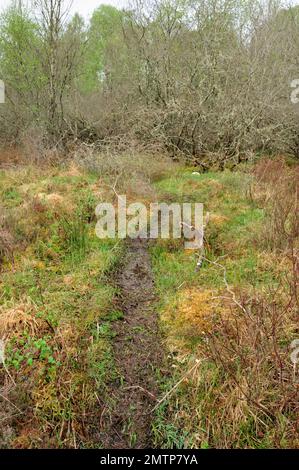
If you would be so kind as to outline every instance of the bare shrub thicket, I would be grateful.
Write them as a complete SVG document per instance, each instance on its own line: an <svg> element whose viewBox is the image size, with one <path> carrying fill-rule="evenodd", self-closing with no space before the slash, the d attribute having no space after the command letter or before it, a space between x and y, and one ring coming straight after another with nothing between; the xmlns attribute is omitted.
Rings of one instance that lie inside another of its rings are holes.
<svg viewBox="0 0 299 470"><path fill-rule="evenodd" d="M169 156L161 154L155 154L131 150L129 152L116 150L111 145L101 150L91 145L82 144L76 147L71 156L78 166L101 177L106 182L106 189L109 189L113 196L126 194L128 198L138 195L138 197L144 197L147 201L150 196L155 200L156 195L153 187L153 183L162 179L168 175L179 170L179 167L171 161Z"/></svg>
<svg viewBox="0 0 299 470"><path fill-rule="evenodd" d="M229 159L234 163L247 158L257 151L286 152L298 155L298 107L290 102L291 82L298 74L297 56L299 12L298 7L284 7L282 2L225 0L133 0L126 10L117 14L104 10L98 27L94 16L88 26L79 17L67 18L67 3L62 0L42 0L32 3L32 10L17 12L12 10L2 17L0 30L3 53L0 63L0 70L7 83L7 106L1 110L3 124L1 131L3 138L20 136L29 127L41 127L43 140L57 146L69 141L108 142L127 147L153 148L167 152L173 156L182 155L202 161L217 160L222 165ZM99 44L91 42L99 37Z"/></svg>
<svg viewBox="0 0 299 470"><path fill-rule="evenodd" d="M33 0L26 4L18 1L18 8L13 1L10 6L0 17L0 43L1 49L0 72L4 79L6 87L6 104L0 108L1 131L0 136L4 141L23 144L24 140L28 143L27 135L35 136L37 144L33 143L33 148L42 145L42 149L48 146L60 146L62 141L68 133L68 123L65 117L65 106L71 90L75 89L75 80L78 75L78 68L83 52L84 38L81 28L81 21L76 17L70 19L69 12L71 2L63 0Z"/></svg>
<svg viewBox="0 0 299 470"><path fill-rule="evenodd" d="M184 154L191 158L196 157L238 161L249 156L254 152L267 150L297 153L297 108L290 101L290 81L296 74L296 48L298 17L296 9L290 13L273 3L206 0L194 2L161 1L141 2L133 2L131 13L124 18L123 29L127 55L120 82L112 80L110 88L106 92L106 99L112 108L106 117L111 135L125 135L131 141L137 141L145 145L157 145L168 150L171 155ZM112 56L107 65L110 76L117 75L119 64L114 64Z"/></svg>

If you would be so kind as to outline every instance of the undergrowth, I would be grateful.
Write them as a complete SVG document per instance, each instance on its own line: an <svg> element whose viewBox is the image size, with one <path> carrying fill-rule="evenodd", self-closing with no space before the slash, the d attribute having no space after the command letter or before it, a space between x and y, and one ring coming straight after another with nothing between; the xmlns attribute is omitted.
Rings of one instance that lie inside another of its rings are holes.
<svg viewBox="0 0 299 470"><path fill-rule="evenodd" d="M106 383L115 379L116 370L113 356L114 322L123 317L113 306L117 291L111 278L123 255L123 244L115 240L100 240L94 235L96 202L116 200L116 194L127 194L128 201L201 202L209 215L205 235L205 250L201 270L195 271L198 253L185 250L182 240L159 240L150 247L161 326L164 336L165 351L169 357L169 374L157 371L162 394L154 412L153 428L154 446L165 448L278 448L299 447L298 430L298 379L290 359L290 345L298 335L298 166L289 167L283 159L262 160L252 167L246 166L234 171L200 173L156 158L125 155L119 160L115 155L75 155L76 164L41 168L25 165L0 171L0 288L0 337L5 344L0 371L0 446L21 448L40 447L99 447L99 420L107 405Z"/></svg>
<svg viewBox="0 0 299 470"><path fill-rule="evenodd" d="M2 248L0 326L0 337L5 341L5 368L1 368L0 375L1 392L0 399L2 403L0 441L1 447L29 448L34 447L85 447L101 445L97 441L98 423L103 405L99 400L105 389L105 384L113 377L114 371L110 326L113 321L113 301L116 291L108 279L122 255L122 245L116 241L98 240L94 232L94 211L97 201L101 197L98 178L92 174L87 174L74 167L70 169L49 169L40 171L33 167L12 169L1 174L1 202L3 206L3 225L11 237L6 236L7 243ZM15 182L19 182L18 189L11 190Z"/></svg>
<svg viewBox="0 0 299 470"><path fill-rule="evenodd" d="M153 429L156 447L173 448L188 447L201 448L286 448L299 446L298 429L298 384L290 357L292 341L298 337L298 167L289 168L282 159L261 161L252 169L247 167L242 171L199 174L188 171L157 183L160 198L171 200L192 200L204 203L205 209L210 215L205 234L205 250L203 263L199 273L195 270L198 253L185 252L183 245L161 240L151 251L157 291L160 297L161 326L164 332L173 374L163 385L161 404L157 409Z"/></svg>

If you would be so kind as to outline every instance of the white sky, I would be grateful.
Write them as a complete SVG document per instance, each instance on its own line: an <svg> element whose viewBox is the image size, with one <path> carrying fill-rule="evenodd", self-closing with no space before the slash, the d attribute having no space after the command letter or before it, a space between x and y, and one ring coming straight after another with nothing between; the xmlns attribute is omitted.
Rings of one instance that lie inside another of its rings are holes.
<svg viewBox="0 0 299 470"><path fill-rule="evenodd" d="M128 4L128 0L73 0L72 13L78 12L79 13L86 18L88 18L95 8L96 8L102 4L108 4L120 8L124 7ZM11 2L11 0L0 0L0 11L7 7Z"/></svg>
<svg viewBox="0 0 299 470"><path fill-rule="evenodd" d="M107 4L112 5L118 8L120 8L124 7L128 3L127 0L102 0L104 1L98 0L73 0L73 5L72 10L73 12L77 12L79 13L86 18L93 12L95 8L99 7L102 4ZM4 0L0 0L0 2L2 1Z"/></svg>
<svg viewBox="0 0 299 470"><path fill-rule="evenodd" d="M81 14L84 18L88 18L94 10L96 8L102 4L108 4L120 8L124 7L129 4L129 0L73 0L73 4L71 12L73 13L77 12ZM0 0L0 12L9 5L12 0ZM299 4L299 0L288 0L287 3L295 5L295 4ZM24 0L26 4L26 0Z"/></svg>

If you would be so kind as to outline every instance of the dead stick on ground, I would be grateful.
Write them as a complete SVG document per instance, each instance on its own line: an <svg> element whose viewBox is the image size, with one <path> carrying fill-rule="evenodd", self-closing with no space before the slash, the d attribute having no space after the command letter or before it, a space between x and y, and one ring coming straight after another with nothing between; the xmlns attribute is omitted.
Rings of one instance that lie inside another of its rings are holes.
<svg viewBox="0 0 299 470"><path fill-rule="evenodd" d="M189 369L185 375L170 389L158 402L152 410L153 413L170 395L178 388L178 387L188 376L188 375L196 369L201 363L201 361L197 360L196 359L196 364L193 365L191 369Z"/></svg>
<svg viewBox="0 0 299 470"><path fill-rule="evenodd" d="M240 304L236 298L235 292L230 288L227 279L227 272L225 267L219 263L217 262L212 261L207 258L203 257L203 259L209 263L214 265L222 269L223 271L223 279L227 290L232 297L233 302L247 315L250 313Z"/></svg>
<svg viewBox="0 0 299 470"><path fill-rule="evenodd" d="M23 412L12 402L6 397L2 394L0 392L0 397L4 399L6 401L12 406L21 414L23 414Z"/></svg>
<svg viewBox="0 0 299 470"><path fill-rule="evenodd" d="M136 386L132 386L124 387L124 390L134 389L138 389L144 392L149 395L149 396L155 400L157 400L156 396L147 390L142 387L138 385L134 385Z"/></svg>

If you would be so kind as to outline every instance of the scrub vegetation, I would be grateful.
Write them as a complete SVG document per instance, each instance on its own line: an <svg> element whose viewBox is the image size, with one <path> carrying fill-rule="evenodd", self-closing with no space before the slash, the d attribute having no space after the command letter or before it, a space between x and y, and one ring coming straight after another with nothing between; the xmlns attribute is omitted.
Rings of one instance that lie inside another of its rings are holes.
<svg viewBox="0 0 299 470"><path fill-rule="evenodd" d="M298 301L299 241L298 105L294 103L297 88L289 86L297 73L299 6L286 7L280 2L221 0L171 0L135 1L123 10L101 5L87 21L70 13L64 0L39 0L32 2L13 2L0 16L0 75L5 83L6 101L0 108L0 448L298 448L298 377L299 305ZM103 201L117 205L118 195L126 195L127 202L204 203L204 250L186 250L183 239L101 239L96 236L96 206Z"/></svg>

